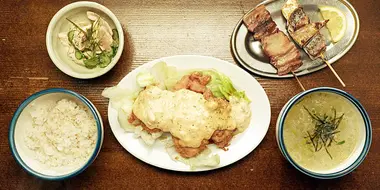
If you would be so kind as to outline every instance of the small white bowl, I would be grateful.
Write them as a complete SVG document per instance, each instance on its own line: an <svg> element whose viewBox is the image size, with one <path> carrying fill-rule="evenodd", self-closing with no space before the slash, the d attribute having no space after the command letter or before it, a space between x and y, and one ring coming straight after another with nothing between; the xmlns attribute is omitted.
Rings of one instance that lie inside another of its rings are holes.
<svg viewBox="0 0 380 190"><path fill-rule="evenodd" d="M369 116L368 115L364 108L356 98L344 91L339 89L327 87L318 87L300 93L295 96L288 101L284 106L279 114L277 121L276 128L276 137L279 148L284 157L297 169L303 173L312 177L322 179L331 179L341 177L348 174L357 168L362 162L365 158L370 148L371 143L372 139L372 130ZM334 94L334 95L342 97L352 104L357 110L357 111L361 116L363 120L363 125L361 129L363 131L360 135L361 140L353 152L348 159L334 168L330 170L317 172L308 170L308 169L301 166L295 161L291 157L285 145L284 140L283 130L286 117L292 107L300 101L307 95L319 92L325 92Z"/></svg>
<svg viewBox="0 0 380 190"><path fill-rule="evenodd" d="M88 99L81 95L72 91L60 88L52 88L35 93L21 103L21 104L16 111L11 121L9 132L9 141L11 152L18 164L22 166L28 173L40 178L50 180L61 180L73 177L73 176L77 175L86 169L96 158L102 146L104 135L103 123L100 114L96 108ZM97 134L97 138L94 150L88 160L81 165L72 167L50 168L42 164L34 158L37 155L26 146L24 138L26 134L26 127L33 125L32 124L32 118L29 113L32 104L36 105L48 101L58 101L65 98L75 102L79 105L82 105L88 109L92 114L96 122Z"/></svg>
<svg viewBox="0 0 380 190"><path fill-rule="evenodd" d="M75 78L84 79L89 79L97 77L102 75L106 73L114 67L120 58L123 51L124 43L124 38L122 26L114 14L107 8L100 4L93 2L81 1L79 2L72 3L64 7L57 12L52 19L49 24L46 35L46 42L48 53L50 57L53 62L60 70L66 74ZM116 54L113 58L108 66L104 68L97 67L93 69L88 69L75 63L68 57L67 52L65 48L61 43L58 37L58 33L69 31L71 24L65 18L78 19L82 19L86 18L86 11L92 11L98 14L103 18L110 24L111 28L115 28L118 32L119 38L119 46Z"/></svg>

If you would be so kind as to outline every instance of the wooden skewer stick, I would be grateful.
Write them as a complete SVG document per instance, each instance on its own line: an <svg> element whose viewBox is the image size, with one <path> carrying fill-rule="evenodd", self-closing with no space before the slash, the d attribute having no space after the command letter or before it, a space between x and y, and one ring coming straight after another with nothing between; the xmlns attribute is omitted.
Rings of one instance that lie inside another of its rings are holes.
<svg viewBox="0 0 380 190"><path fill-rule="evenodd" d="M296 74L292 71L291 72L297 81L302 90L305 91L305 89L301 82L298 78Z"/></svg>
<svg viewBox="0 0 380 190"><path fill-rule="evenodd" d="M329 68L333 73L335 76L339 81L343 87L346 87L345 83L344 83L340 77L336 72L329 62L325 59L324 55L321 56L321 57L324 62Z"/></svg>

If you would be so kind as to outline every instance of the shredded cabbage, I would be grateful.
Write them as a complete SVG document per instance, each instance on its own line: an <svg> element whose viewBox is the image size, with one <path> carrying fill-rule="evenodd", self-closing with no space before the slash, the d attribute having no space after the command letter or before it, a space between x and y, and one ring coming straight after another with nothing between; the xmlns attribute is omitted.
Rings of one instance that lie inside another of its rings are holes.
<svg viewBox="0 0 380 190"><path fill-rule="evenodd" d="M160 132L152 133L151 134L143 130L142 126L135 126L128 122L128 117L132 114L132 110L133 104L137 96L140 91L132 92L119 86L115 86L113 87L107 88L102 92L102 96L110 99L111 105L114 109L117 109L118 113L118 121L120 125L126 132L130 132L135 134L135 138L141 138L146 144L150 146L154 144L155 140L160 137L164 133Z"/></svg>
<svg viewBox="0 0 380 190"><path fill-rule="evenodd" d="M159 132L149 133L146 131L140 126L136 126L133 132L135 133L134 137L137 138L141 137L141 138L147 145L152 146L155 142L156 139L160 137L163 133L164 132Z"/></svg>
<svg viewBox="0 0 380 190"><path fill-rule="evenodd" d="M158 62L148 71L144 71L139 73L137 76L137 84L141 87L143 87L151 85L156 85L162 89L167 90L171 90L174 86L181 78L183 76L188 72L182 72L177 70L176 67L172 66L168 66L165 62Z"/></svg>
<svg viewBox="0 0 380 190"><path fill-rule="evenodd" d="M250 102L244 91L237 91L234 87L230 78L223 74L213 70L207 70L202 72L202 74L211 76L211 80L207 86L212 92L214 96L222 98L228 99L229 101L231 96L236 97L239 99L244 99L249 102Z"/></svg>
<svg viewBox="0 0 380 190"><path fill-rule="evenodd" d="M110 102L113 108L114 108L117 110L122 106L125 104L127 104L132 101L132 103L137 96L140 91L139 89L137 92L133 92L128 89L122 88L118 86L113 86L115 87L110 87L103 90L102 95L102 96L110 99Z"/></svg>
<svg viewBox="0 0 380 190"><path fill-rule="evenodd" d="M158 81L158 86L163 89L166 89L165 82L165 81L168 76L168 67L165 62L157 62L150 70L150 72L154 78Z"/></svg>
<svg viewBox="0 0 380 190"><path fill-rule="evenodd" d="M141 72L137 75L136 80L137 84L141 87L144 87L155 84L156 82L156 80L154 76L149 72Z"/></svg>
<svg viewBox="0 0 380 190"><path fill-rule="evenodd" d="M171 137L166 140L166 147L165 145L166 150L170 157L173 161L179 161L187 165L189 165L191 170L193 170L202 167L214 167L219 165L220 163L220 156L217 154L210 154L212 153L210 149L208 148L196 156L191 158L185 158L181 156L180 155L175 149L174 144Z"/></svg>
<svg viewBox="0 0 380 190"><path fill-rule="evenodd" d="M118 111L118 121L121 127L127 132L134 132L135 128L135 126L133 126L133 125L129 123L128 119L131 113L132 109L128 109L128 110L121 108ZM128 106L124 106L122 107L126 107Z"/></svg>

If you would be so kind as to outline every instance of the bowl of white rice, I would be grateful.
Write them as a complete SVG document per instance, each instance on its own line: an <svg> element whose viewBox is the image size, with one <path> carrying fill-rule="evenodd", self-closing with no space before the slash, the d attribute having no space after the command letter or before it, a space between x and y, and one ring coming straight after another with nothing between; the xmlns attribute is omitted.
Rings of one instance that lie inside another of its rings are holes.
<svg viewBox="0 0 380 190"><path fill-rule="evenodd" d="M22 102L16 111L10 123L9 136L9 140L11 152L18 164L22 166L28 173L40 178L50 180L61 180L73 177L84 171L96 158L101 148L103 140L103 125L101 117L95 106L84 96L72 91L60 88L51 88L35 93Z"/></svg>

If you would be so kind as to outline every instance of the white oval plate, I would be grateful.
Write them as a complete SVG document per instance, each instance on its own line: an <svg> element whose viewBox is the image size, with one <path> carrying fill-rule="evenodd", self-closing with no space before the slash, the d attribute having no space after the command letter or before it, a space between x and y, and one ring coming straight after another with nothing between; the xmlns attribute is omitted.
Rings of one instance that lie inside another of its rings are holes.
<svg viewBox="0 0 380 190"><path fill-rule="evenodd" d="M159 140L151 147L148 146L140 139L135 138L133 133L126 133L119 125L117 117L117 110L113 109L109 103L108 109L108 118L113 133L120 144L130 153L137 158L151 165L170 170L191 172L196 171L205 171L223 167L233 163L239 160L247 155L256 148L263 139L267 132L270 122L271 113L270 110L270 104L267 95L261 85L249 74L234 64L218 59L211 57L192 55L178 55L154 60L137 68L124 77L118 84L129 89L137 89L136 78L137 74L143 70L151 68L156 63L162 61L166 62L170 66L175 66L178 70L201 69L214 69L230 77L235 87L239 90L244 90L246 94L251 101L252 118L248 128L242 133L235 136L232 140L228 152L217 148L214 144L209 146L213 153L219 154L220 158L220 164L216 167L204 167L191 170L189 166L179 162L173 161L167 153L165 149L165 144Z"/></svg>

